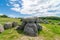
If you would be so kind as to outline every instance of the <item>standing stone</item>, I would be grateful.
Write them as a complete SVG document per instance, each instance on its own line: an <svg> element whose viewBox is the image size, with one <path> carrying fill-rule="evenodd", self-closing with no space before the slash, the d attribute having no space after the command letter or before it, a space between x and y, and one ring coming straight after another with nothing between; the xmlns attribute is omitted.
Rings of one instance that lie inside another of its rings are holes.
<svg viewBox="0 0 60 40"><path fill-rule="evenodd" d="M40 25L39 24L39 23L36 24L39 32L40 31L42 30L42 26Z"/></svg>
<svg viewBox="0 0 60 40"><path fill-rule="evenodd" d="M16 27L18 25L17 22L13 22L12 25L12 27Z"/></svg>
<svg viewBox="0 0 60 40"><path fill-rule="evenodd" d="M24 28L26 24L27 23L23 20L22 24L17 26L17 30L24 30Z"/></svg>
<svg viewBox="0 0 60 40"><path fill-rule="evenodd" d="M37 28L36 24L34 23L27 23L24 29L25 34L32 36L37 36L38 29Z"/></svg>
<svg viewBox="0 0 60 40"><path fill-rule="evenodd" d="M1 34L4 30L4 27L0 24L0 32Z"/></svg>
<svg viewBox="0 0 60 40"><path fill-rule="evenodd" d="M8 22L4 24L4 29L7 29L12 28L12 23Z"/></svg>

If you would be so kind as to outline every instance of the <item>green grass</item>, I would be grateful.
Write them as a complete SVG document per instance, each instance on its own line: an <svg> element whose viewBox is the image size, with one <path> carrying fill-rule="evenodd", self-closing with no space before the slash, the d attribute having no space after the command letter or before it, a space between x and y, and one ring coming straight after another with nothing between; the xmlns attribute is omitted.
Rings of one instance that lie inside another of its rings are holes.
<svg viewBox="0 0 60 40"><path fill-rule="evenodd" d="M1 18L0 16L0 23L3 24L7 22L15 22L13 21L20 23L20 19L10 18Z"/></svg>
<svg viewBox="0 0 60 40"><path fill-rule="evenodd" d="M0 40L39 40L37 39L41 40L39 39L48 40L60 40L60 25L57 25L57 23L60 21L58 20L49 20L51 21L56 24L51 24L52 23L47 24L41 23L40 25L44 26L43 27L42 31L40 31L38 36L36 37L32 37L24 35L22 31L20 30L15 30L15 28L13 28L6 30L2 33L0 35ZM3 24L4 26L4 23L8 22L12 22L15 21L19 23L17 24L21 24L21 23L20 19L8 18L0 18L0 24Z"/></svg>
<svg viewBox="0 0 60 40"><path fill-rule="evenodd" d="M60 40L60 39L58 39L57 38L56 39L55 38L56 36L59 37L60 37L60 25L57 25L58 21L56 20L50 20L52 21L56 24L41 24L43 27L43 29L40 33L40 35L44 36L45 38L46 36L45 40L52 40L56 40L57 39L57 40Z"/></svg>

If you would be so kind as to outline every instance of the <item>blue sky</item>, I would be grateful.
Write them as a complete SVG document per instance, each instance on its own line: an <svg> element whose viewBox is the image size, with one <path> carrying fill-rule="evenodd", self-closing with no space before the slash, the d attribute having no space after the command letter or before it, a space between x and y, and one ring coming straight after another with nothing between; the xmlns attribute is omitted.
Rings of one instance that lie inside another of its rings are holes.
<svg viewBox="0 0 60 40"><path fill-rule="evenodd" d="M0 15L4 15L3 14L7 15L11 17L30 17L33 16L31 17L38 16L36 17L45 16L60 16L60 0L0 0Z"/></svg>

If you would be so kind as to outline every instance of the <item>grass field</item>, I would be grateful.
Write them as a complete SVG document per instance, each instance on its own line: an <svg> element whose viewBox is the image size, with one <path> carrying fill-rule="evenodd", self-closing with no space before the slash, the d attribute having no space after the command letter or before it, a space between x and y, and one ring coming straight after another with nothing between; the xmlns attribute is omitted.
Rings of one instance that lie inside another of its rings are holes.
<svg viewBox="0 0 60 40"><path fill-rule="evenodd" d="M51 21L56 24L50 24L51 23L47 24L42 23L39 25L42 25L43 29L44 30L40 31L38 36L37 37L33 37L24 35L22 31L20 30L18 31L14 29L16 28L13 28L6 30L2 33L0 35L0 40L60 40L60 25L57 25L57 23L60 21L58 20L49 20ZM20 19L8 18L0 18L0 24L4 25L4 23L8 22L12 22L15 21L19 23L17 24L21 24Z"/></svg>

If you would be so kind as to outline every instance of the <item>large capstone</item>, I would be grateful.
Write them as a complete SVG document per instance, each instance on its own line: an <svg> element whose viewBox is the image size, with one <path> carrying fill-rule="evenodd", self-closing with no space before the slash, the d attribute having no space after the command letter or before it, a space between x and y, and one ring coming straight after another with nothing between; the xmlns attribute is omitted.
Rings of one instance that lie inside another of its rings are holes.
<svg viewBox="0 0 60 40"><path fill-rule="evenodd" d="M37 25L34 23L27 23L24 29L25 34L32 36L37 36L38 28L37 30Z"/></svg>
<svg viewBox="0 0 60 40"><path fill-rule="evenodd" d="M8 22L4 24L4 29L7 29L12 28L12 23L10 22Z"/></svg>
<svg viewBox="0 0 60 40"><path fill-rule="evenodd" d="M0 32L1 34L4 30L4 27L0 24Z"/></svg>
<svg viewBox="0 0 60 40"><path fill-rule="evenodd" d="M31 18L26 18L21 20L26 23L35 23L34 17L33 19Z"/></svg>

